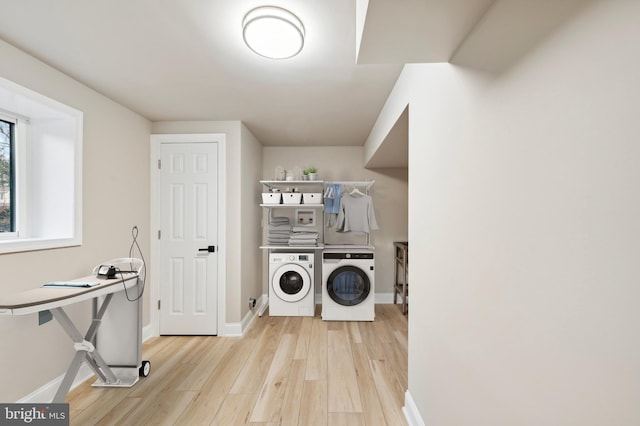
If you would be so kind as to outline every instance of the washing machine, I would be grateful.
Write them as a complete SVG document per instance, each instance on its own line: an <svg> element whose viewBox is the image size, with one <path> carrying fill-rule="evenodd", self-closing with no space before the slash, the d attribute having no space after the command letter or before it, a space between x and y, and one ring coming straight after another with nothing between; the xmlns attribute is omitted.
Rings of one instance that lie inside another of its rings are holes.
<svg viewBox="0 0 640 426"><path fill-rule="evenodd" d="M374 270L375 264L374 253L373 249L328 249L323 251L322 278L322 319L329 321L335 320L342 321L373 321L375 317L375 303Z"/></svg>
<svg viewBox="0 0 640 426"><path fill-rule="evenodd" d="M269 253L269 312L270 316L314 316L315 312L314 267L314 253Z"/></svg>

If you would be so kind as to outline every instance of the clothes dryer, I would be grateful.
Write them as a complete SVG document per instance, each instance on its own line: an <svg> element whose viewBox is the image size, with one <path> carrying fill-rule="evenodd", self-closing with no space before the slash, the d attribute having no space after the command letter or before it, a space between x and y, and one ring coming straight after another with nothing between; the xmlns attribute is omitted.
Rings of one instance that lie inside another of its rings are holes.
<svg viewBox="0 0 640 426"><path fill-rule="evenodd" d="M322 282L322 320L359 321L373 321L375 317L375 275L374 270L375 264L374 253L372 249L329 249L323 251Z"/></svg>
<svg viewBox="0 0 640 426"><path fill-rule="evenodd" d="M314 253L269 253L269 312L270 316L314 316L315 312L314 267Z"/></svg>

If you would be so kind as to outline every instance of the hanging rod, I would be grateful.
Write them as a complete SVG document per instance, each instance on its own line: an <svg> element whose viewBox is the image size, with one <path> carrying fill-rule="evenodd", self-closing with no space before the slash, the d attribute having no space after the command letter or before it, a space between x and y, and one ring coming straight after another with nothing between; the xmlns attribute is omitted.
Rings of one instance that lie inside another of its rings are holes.
<svg viewBox="0 0 640 426"><path fill-rule="evenodd" d="M325 181L325 185L328 184L338 184L342 185L361 186L365 186L369 188L376 182L373 180L369 181Z"/></svg>

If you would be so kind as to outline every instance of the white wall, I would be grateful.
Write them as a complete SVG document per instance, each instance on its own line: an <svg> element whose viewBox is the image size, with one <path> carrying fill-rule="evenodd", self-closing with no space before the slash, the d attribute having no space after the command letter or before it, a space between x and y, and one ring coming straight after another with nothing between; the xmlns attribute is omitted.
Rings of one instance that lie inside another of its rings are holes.
<svg viewBox="0 0 640 426"><path fill-rule="evenodd" d="M89 275L93 266L107 259L127 256L131 240L131 227L136 224L139 229L139 243L145 254L149 252L149 196L148 141L150 125L148 121L54 69L0 40L0 55L3 59L0 69L0 76L84 112L83 181L83 245L78 247L0 255L1 292L17 292L37 287L48 281L60 280ZM58 323L53 321L39 327L37 314L17 317L0 317L0 375L5 385L0 388L0 401L7 402L17 401L65 372L74 353L71 342ZM68 311L73 321L80 325L83 333L87 328L91 305L87 302L71 307ZM144 322L149 322L148 290L145 299ZM109 195L111 201L105 203L104 194Z"/></svg>
<svg viewBox="0 0 640 426"><path fill-rule="evenodd" d="M376 273L375 292L390 297L393 292L394 253L393 241L407 241L408 206L407 169L364 169L364 147L263 147L263 179L273 180L276 166L281 166L290 171L296 166L305 168L313 165L319 169L319 179L326 181L339 180L375 180L372 192L376 217L380 229L371 233L371 241L376 249ZM268 286L265 273L263 292L267 294ZM260 201L260 192L255 192L256 203ZM355 238L353 242L364 242L363 238ZM316 285L316 293L321 294L321 287Z"/></svg>
<svg viewBox="0 0 640 426"><path fill-rule="evenodd" d="M640 1L604 0L591 2L501 75L486 75L448 64L406 65L393 96L409 101L409 227L412 307L409 319L409 393L426 425L640 425L640 330L638 244L640 240L639 143L640 56L635 46L640 37Z"/></svg>
<svg viewBox="0 0 640 426"><path fill-rule="evenodd" d="M262 261L262 252L259 248L262 236L261 222L262 210L256 201L256 193L260 193L262 187L259 182L262 177L262 145L243 124L242 130L241 186L242 205L241 216L242 225L241 236L243 251L243 265L241 273L241 282L242 282L240 299L241 315L243 320L249 311L249 298L259 300L262 294L263 276Z"/></svg>

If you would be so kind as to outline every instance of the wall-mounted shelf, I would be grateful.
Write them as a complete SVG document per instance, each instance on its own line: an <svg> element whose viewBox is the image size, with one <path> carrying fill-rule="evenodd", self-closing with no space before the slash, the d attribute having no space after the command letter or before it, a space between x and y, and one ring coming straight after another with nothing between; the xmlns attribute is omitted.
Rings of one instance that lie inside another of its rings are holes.
<svg viewBox="0 0 640 426"><path fill-rule="evenodd" d="M264 203L259 204L267 213L267 217L263 225L268 234L269 226L274 216L288 217L292 227L308 227L309 231L314 235L308 238L316 241L317 245L296 245L272 244L280 241L284 238L281 234L272 239L267 236L259 249L287 251L309 251L322 250L324 246L324 237L323 233L324 227L322 210L324 206L323 202L323 193L324 181L316 180L297 180L291 181L261 180L260 183L271 193L274 188L278 192L282 191L282 197L272 197L273 194L268 194L262 193L262 200L267 201L282 198L280 203ZM299 230L290 232L289 237L295 234L299 236L304 233ZM288 192L290 188L295 188L297 197L293 197L293 193ZM296 244L295 237L291 242ZM304 203L305 199L309 203Z"/></svg>
<svg viewBox="0 0 640 426"><path fill-rule="evenodd" d="M259 182L269 188L287 186L299 186L306 185L310 186L315 185L324 185L324 181L318 180L306 180L284 181L267 180L263 180Z"/></svg>
<svg viewBox="0 0 640 426"><path fill-rule="evenodd" d="M322 208L325 206L322 204L260 204L261 207L274 208Z"/></svg>
<svg viewBox="0 0 640 426"><path fill-rule="evenodd" d="M325 248L324 245L312 246L298 246L278 245L266 245L258 247L261 249L276 250L286 250L290 251L295 250L295 251L306 250L322 250Z"/></svg>

